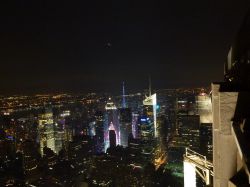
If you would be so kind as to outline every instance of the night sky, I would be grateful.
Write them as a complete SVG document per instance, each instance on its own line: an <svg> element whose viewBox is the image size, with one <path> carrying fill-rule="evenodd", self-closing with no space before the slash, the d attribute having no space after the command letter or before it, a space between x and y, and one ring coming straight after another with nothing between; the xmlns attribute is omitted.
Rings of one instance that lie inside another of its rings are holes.
<svg viewBox="0 0 250 187"><path fill-rule="evenodd" d="M121 90L121 82L125 80L128 91L134 91L148 87L148 75L151 75L154 88L170 88L208 85L213 81L223 81L223 67L229 48L246 13L249 4L247 0L172 0L152 1L122 0L101 0L97 1L91 0L74 1L40 0L9 0L0 4L0 60L1 64L0 73L0 93L16 93L59 92L63 91L72 92L107 91L114 92Z"/></svg>

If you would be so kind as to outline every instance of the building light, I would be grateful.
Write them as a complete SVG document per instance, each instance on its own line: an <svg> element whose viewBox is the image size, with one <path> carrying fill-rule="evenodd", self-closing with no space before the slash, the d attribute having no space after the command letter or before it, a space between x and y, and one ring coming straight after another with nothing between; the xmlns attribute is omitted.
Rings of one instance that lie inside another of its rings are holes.
<svg viewBox="0 0 250 187"><path fill-rule="evenodd" d="M195 167L192 163L184 161L184 187L196 187L196 174Z"/></svg>

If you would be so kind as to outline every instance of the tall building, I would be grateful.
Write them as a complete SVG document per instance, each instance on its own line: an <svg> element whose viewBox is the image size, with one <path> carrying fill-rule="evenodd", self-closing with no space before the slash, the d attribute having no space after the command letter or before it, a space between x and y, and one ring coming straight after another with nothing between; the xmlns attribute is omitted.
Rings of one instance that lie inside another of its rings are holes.
<svg viewBox="0 0 250 187"><path fill-rule="evenodd" d="M212 84L213 131L213 154L214 176L214 187L249 186L250 184L250 160L249 137L250 132L249 123L250 109L249 111L250 101L250 43L250 11L244 21L242 26L239 31L235 41L232 46L229 52L227 62L225 65L225 82L217 83Z"/></svg>
<svg viewBox="0 0 250 187"><path fill-rule="evenodd" d="M119 109L119 116L120 134L120 145L124 146L122 147L127 147L128 145L128 137L131 132L132 134L132 113L130 108L127 108L125 97L125 86L123 81L122 92L122 108Z"/></svg>
<svg viewBox="0 0 250 187"><path fill-rule="evenodd" d="M130 108L123 108L119 109L119 116L120 132L120 145L124 146L125 147L129 146L128 145L128 137L131 132L132 134L132 113Z"/></svg>
<svg viewBox="0 0 250 187"><path fill-rule="evenodd" d="M66 117L65 120L64 137L65 141L64 145L65 143L65 148L67 152L69 148L69 143L73 141L73 132L72 123L72 119L70 117Z"/></svg>
<svg viewBox="0 0 250 187"><path fill-rule="evenodd" d="M200 122L201 124L205 123L208 124L206 123L212 124L212 103L211 96L203 92L201 93L197 96L196 97L196 105L197 111L200 117Z"/></svg>
<svg viewBox="0 0 250 187"><path fill-rule="evenodd" d="M43 155L43 151L44 147L46 147L50 148L53 152L56 152L55 141L54 123L52 110L48 109L46 109L45 112L38 115L38 131L39 135L40 151L41 155Z"/></svg>
<svg viewBox="0 0 250 187"><path fill-rule="evenodd" d="M110 97L105 107L104 122L104 149L106 153L107 148L110 147L109 136L109 131L110 129L115 131L116 137L116 143L117 145L120 144L120 129L118 116L118 112L117 108L113 102L112 103L111 99Z"/></svg>
<svg viewBox="0 0 250 187"><path fill-rule="evenodd" d="M102 112L99 111L95 113L96 129L95 127L96 131L96 152L100 153L104 151L104 124L103 126L104 120L104 116Z"/></svg>
<svg viewBox="0 0 250 187"><path fill-rule="evenodd" d="M172 141L170 145L171 147L180 148L181 148L182 151L184 151L186 147L193 149L191 150L199 151L200 147L200 143L199 138L200 140L200 135L199 126L200 128L199 120L199 116L197 115L178 115L177 118L177 122L178 132L179 133L174 136Z"/></svg>
<svg viewBox="0 0 250 187"><path fill-rule="evenodd" d="M36 149L36 144L35 146L34 142L30 141L26 140L28 141L24 141L22 145L23 159L23 164L24 172L26 176L34 176L35 173L37 176L38 170L38 160L39 156L38 149Z"/></svg>
<svg viewBox="0 0 250 187"><path fill-rule="evenodd" d="M133 111L132 116L132 134L134 139L137 139L138 137L138 128L139 124L138 126L139 122L139 114L138 113L134 113Z"/></svg>
<svg viewBox="0 0 250 187"><path fill-rule="evenodd" d="M57 154L63 149L65 145L64 146L65 142L65 133L64 129L58 128L56 128L56 130L54 134L55 140L55 153L57 153Z"/></svg>
<svg viewBox="0 0 250 187"><path fill-rule="evenodd" d="M205 92L201 92L197 97L196 95L196 105L197 111L199 115L200 119L200 128L199 126L200 132L200 148L199 153L205 156L211 161L212 161L213 148L212 143L212 104L211 95L206 94Z"/></svg>
<svg viewBox="0 0 250 187"><path fill-rule="evenodd" d="M200 146L199 153L207 157L208 160L211 161L213 160L213 148L212 131L212 124L208 123L201 123L200 126L199 132L200 142Z"/></svg>
<svg viewBox="0 0 250 187"><path fill-rule="evenodd" d="M95 136L96 136L96 122L97 121L93 120L90 122L89 123L88 135L92 137Z"/></svg>
<svg viewBox="0 0 250 187"><path fill-rule="evenodd" d="M157 116L156 112L157 106L156 94L152 94L154 95L149 95L149 97L146 96L145 100L143 100L143 118L141 118L140 131L140 135L142 139L149 139L152 137L158 137L157 120Z"/></svg>
<svg viewBox="0 0 250 187"><path fill-rule="evenodd" d="M109 137L110 147L112 148L116 147L116 135L115 130L109 130Z"/></svg>

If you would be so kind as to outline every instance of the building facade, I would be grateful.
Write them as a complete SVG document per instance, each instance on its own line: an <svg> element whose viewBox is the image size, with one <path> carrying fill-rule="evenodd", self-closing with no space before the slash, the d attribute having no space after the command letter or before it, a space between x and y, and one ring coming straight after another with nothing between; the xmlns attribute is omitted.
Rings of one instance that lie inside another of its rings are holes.
<svg viewBox="0 0 250 187"><path fill-rule="evenodd" d="M46 109L44 113L39 114L38 119L38 131L39 135L40 151L41 155L43 155L43 151L44 147L48 147L49 148L54 152L56 152L55 139L54 123L52 110Z"/></svg>
<svg viewBox="0 0 250 187"><path fill-rule="evenodd" d="M238 34L228 54L228 60L225 66L225 82L217 83L212 83L212 97L213 119L213 154L214 176L214 187L221 187L250 186L250 171L249 173L250 159L250 140L250 127L249 120L250 112L249 108L250 104L250 37L250 14L248 13Z"/></svg>
<svg viewBox="0 0 250 187"><path fill-rule="evenodd" d="M118 115L118 111L116 105L115 105L110 98L105 107L104 122L104 150L106 153L107 148L111 147L110 146L109 130L114 130L114 132L116 136L116 145L120 145L120 129Z"/></svg>

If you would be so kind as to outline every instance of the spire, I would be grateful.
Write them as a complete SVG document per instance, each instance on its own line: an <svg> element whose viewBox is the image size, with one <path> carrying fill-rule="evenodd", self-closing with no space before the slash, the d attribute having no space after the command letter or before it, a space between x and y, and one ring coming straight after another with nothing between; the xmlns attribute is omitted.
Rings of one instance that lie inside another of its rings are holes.
<svg viewBox="0 0 250 187"><path fill-rule="evenodd" d="M125 84L123 81L122 92L122 108L126 108L126 104L125 95Z"/></svg>
<svg viewBox="0 0 250 187"><path fill-rule="evenodd" d="M149 74L149 96L151 96L151 76Z"/></svg>

